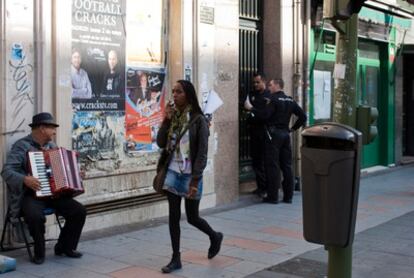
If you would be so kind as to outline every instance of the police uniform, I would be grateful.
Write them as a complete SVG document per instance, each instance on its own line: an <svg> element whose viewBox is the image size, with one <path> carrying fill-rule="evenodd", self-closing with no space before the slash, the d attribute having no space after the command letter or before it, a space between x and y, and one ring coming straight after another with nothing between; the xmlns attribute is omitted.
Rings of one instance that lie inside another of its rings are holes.
<svg viewBox="0 0 414 278"><path fill-rule="evenodd" d="M250 137L250 155L252 159L252 166L255 173L257 186L257 193L260 195L265 194L266 190L265 156L266 149L265 146L265 122L257 117L256 117L254 113L249 113L248 121ZM250 102L256 109L261 110L265 109L266 105L270 100L270 93L267 89L262 92L258 91L254 91L250 93L248 97Z"/></svg>
<svg viewBox="0 0 414 278"><path fill-rule="evenodd" d="M278 203L278 191L280 183L280 170L283 174L283 180L282 184L283 192L283 201L289 203L292 201L293 193L293 176L291 167L292 161L292 155L290 137L290 132L298 129L306 123L306 115L300 106L290 97L285 95L284 91L280 91L270 94L270 103L266 105L264 109L258 109L255 107L252 111L260 120L265 121L265 132L266 138L265 142L266 150L264 159L265 163L266 186L268 195L264 200L265 202ZM289 128L290 119L292 114L296 115L297 119L293 126Z"/></svg>

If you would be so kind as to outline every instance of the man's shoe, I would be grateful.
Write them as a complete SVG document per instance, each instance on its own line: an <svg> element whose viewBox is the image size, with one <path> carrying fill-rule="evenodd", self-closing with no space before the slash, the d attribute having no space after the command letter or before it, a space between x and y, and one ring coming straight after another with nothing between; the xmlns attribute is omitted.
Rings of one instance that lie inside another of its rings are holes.
<svg viewBox="0 0 414 278"><path fill-rule="evenodd" d="M62 250L59 245L56 244L54 249L55 255L60 256L66 255L67 257L74 258L80 258L84 255L80 252L75 250Z"/></svg>
<svg viewBox="0 0 414 278"><path fill-rule="evenodd" d="M163 273L170 273L175 270L181 269L182 267L181 261L180 258L180 253L176 254L173 254L172 258L169 264L165 266L161 269Z"/></svg>
<svg viewBox="0 0 414 278"><path fill-rule="evenodd" d="M279 200L270 199L269 197L265 197L265 199L264 197L262 201L265 203L276 204L280 203L277 201Z"/></svg>
<svg viewBox="0 0 414 278"><path fill-rule="evenodd" d="M217 232L215 238L211 239L211 243L210 247L208 251L208 259L212 259L214 257L219 253L221 246L222 241L223 239L223 235L221 232Z"/></svg>
<svg viewBox="0 0 414 278"><path fill-rule="evenodd" d="M44 263L45 259L45 257L40 257L34 256L32 260L33 263L39 265Z"/></svg>
<svg viewBox="0 0 414 278"><path fill-rule="evenodd" d="M266 191L261 189L257 189L251 192L251 193L259 197L260 198L265 198L267 195Z"/></svg>
<svg viewBox="0 0 414 278"><path fill-rule="evenodd" d="M292 199L283 199L283 202L288 204L292 204Z"/></svg>

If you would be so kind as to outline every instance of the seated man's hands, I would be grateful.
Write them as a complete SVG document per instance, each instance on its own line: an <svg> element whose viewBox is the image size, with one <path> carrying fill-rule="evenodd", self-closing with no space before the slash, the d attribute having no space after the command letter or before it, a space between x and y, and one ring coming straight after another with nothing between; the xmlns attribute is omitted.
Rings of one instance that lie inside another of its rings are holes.
<svg viewBox="0 0 414 278"><path fill-rule="evenodd" d="M39 191L41 188L40 184L41 185L40 181L36 178L32 176L25 176L23 181L24 185L31 189L35 191Z"/></svg>

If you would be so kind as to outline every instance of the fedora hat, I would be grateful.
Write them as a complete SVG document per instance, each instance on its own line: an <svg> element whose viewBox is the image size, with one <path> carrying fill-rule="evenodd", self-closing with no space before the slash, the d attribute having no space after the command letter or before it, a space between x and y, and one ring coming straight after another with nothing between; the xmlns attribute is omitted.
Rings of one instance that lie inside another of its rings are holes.
<svg viewBox="0 0 414 278"><path fill-rule="evenodd" d="M42 113L37 114L32 117L32 123L28 125L31 127L42 125L52 125L56 127L59 127L59 125L55 123L55 121L53 117L50 113L46 112L42 112Z"/></svg>

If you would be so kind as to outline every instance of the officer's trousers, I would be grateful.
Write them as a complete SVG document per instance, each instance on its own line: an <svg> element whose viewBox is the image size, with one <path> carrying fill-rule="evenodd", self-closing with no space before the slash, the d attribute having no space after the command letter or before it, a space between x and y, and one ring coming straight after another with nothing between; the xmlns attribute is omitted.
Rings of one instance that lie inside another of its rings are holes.
<svg viewBox="0 0 414 278"><path fill-rule="evenodd" d="M290 201L293 196L293 184L292 161L292 152L289 132L287 130L279 129L272 129L271 134L270 132L271 140L266 138L265 168L267 187L268 199L274 201L278 201L278 191L280 187L281 179L281 171L283 174L283 183L282 181L283 197L283 201Z"/></svg>
<svg viewBox="0 0 414 278"><path fill-rule="evenodd" d="M252 160L252 166L255 173L256 178L257 188L262 193L266 192L266 185L265 162L265 153L266 149L265 140L265 133L263 127L250 127L250 153Z"/></svg>

